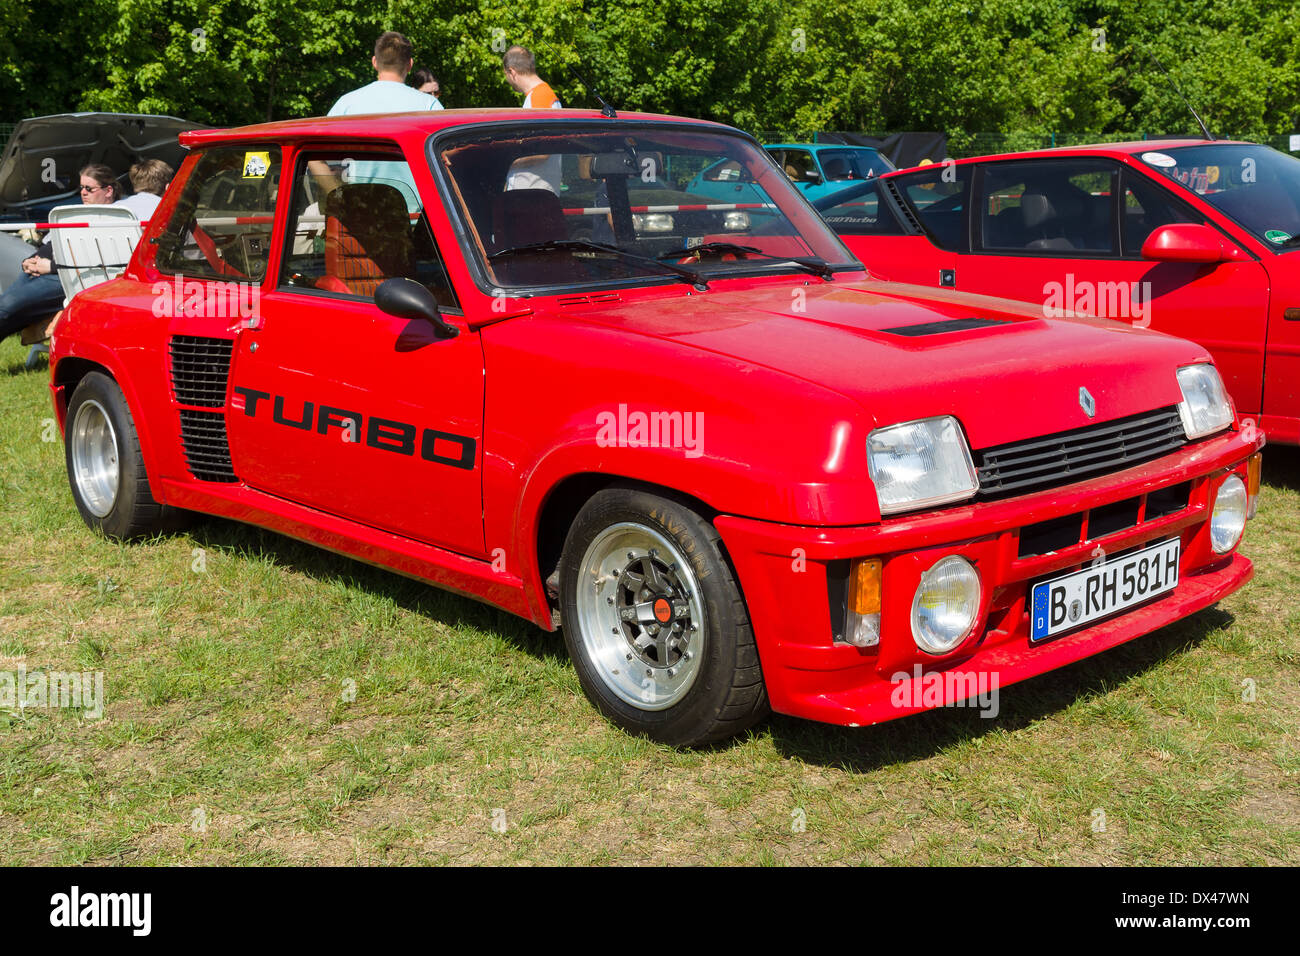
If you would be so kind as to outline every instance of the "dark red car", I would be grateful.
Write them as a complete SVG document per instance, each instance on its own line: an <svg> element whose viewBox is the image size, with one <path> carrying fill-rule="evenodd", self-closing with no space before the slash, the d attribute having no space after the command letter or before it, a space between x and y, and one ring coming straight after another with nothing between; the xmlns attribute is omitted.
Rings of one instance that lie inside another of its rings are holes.
<svg viewBox="0 0 1300 956"><path fill-rule="evenodd" d="M1300 444L1300 160L1255 143L1173 140L1097 145L974 158L897 172L816 203L817 207L872 273L892 280L1009 297L1041 306L1044 315L1095 314L1187 337L1204 345L1212 353L1239 412L1257 422L1273 441Z"/></svg>
<svg viewBox="0 0 1300 956"><path fill-rule="evenodd" d="M1249 579L1252 563L1236 551L1257 493L1260 432L1240 427L1204 346L1094 319L1049 320L1025 304L873 281L754 140L726 126L648 115L506 110L319 119L182 135L189 155L122 277L78 294L54 337L51 382L75 502L89 525L119 538L159 531L190 510L257 524L494 604L564 635L586 693L616 723L672 744L695 744L737 733L771 709L831 723L861 725L964 700L1127 641L1211 604ZM682 193L700 169L735 161L756 190L743 204Z"/></svg>

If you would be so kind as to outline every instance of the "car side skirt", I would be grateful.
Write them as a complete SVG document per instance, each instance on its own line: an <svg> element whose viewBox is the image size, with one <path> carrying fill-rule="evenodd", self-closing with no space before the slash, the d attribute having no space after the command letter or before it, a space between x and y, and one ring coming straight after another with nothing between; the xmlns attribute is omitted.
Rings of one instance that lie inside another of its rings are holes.
<svg viewBox="0 0 1300 956"><path fill-rule="evenodd" d="M549 630L553 629L550 611L530 600L520 577L494 569L491 562L483 561L354 522L239 485L198 487L195 483L163 478L159 483L163 499L173 506L255 525L322 548L435 585L440 588L499 607Z"/></svg>

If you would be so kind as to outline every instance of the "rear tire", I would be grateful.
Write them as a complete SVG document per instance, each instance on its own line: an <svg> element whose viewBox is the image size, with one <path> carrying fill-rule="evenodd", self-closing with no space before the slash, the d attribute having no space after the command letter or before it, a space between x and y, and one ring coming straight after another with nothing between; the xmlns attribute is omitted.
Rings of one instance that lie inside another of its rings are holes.
<svg viewBox="0 0 1300 956"><path fill-rule="evenodd" d="M583 507L569 531L560 564L562 618L565 640L585 693L605 717L629 731L672 746L699 746L740 733L768 713L768 700L747 609L713 526L685 503L635 488L615 487L600 491Z"/></svg>
<svg viewBox="0 0 1300 956"><path fill-rule="evenodd" d="M87 525L113 539L128 540L173 530L184 524L188 513L158 503L152 496L133 419L121 390L113 379L99 372L90 372L78 383L69 405L65 429L65 459L73 500Z"/></svg>

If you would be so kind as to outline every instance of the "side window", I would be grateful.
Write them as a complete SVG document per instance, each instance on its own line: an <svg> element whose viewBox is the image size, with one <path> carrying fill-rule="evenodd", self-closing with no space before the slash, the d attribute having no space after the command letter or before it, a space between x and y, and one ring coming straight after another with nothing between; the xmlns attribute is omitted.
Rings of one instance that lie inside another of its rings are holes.
<svg viewBox="0 0 1300 956"><path fill-rule="evenodd" d="M853 193L852 198L845 199L822 211L822 216L836 233L846 235L902 235L903 230L888 206L881 201L878 183L872 182L861 189L854 187L846 191Z"/></svg>
<svg viewBox="0 0 1300 956"><path fill-rule="evenodd" d="M792 182L806 184L820 182L821 176L810 152L803 150L789 149L771 153L788 177Z"/></svg>
<svg viewBox="0 0 1300 956"><path fill-rule="evenodd" d="M370 299L379 285L388 278L412 278L428 287L442 308L459 308L429 226L408 164L400 154L357 151L310 153L299 158L293 177L288 231L279 285Z"/></svg>
<svg viewBox="0 0 1300 956"><path fill-rule="evenodd" d="M1153 230L1161 226L1173 223L1198 222L1203 220L1194 216L1174 197L1165 189L1148 181L1144 177L1125 171L1122 178L1124 184L1123 205L1123 254L1127 257L1140 257L1142 245Z"/></svg>
<svg viewBox="0 0 1300 956"><path fill-rule="evenodd" d="M972 166L945 163L930 166L924 171L894 180L916 216L936 244L947 251L964 251L967 244L966 238L965 215Z"/></svg>
<svg viewBox="0 0 1300 956"><path fill-rule="evenodd" d="M752 182L752 178L742 164L736 160L727 160L716 164L702 171L701 178L703 182Z"/></svg>
<svg viewBox="0 0 1300 956"><path fill-rule="evenodd" d="M254 146L212 148L203 152L188 179L164 233L158 237L155 265L162 272L206 278L261 281L265 277L271 245L271 233L280 176L281 150L275 145L261 144Z"/></svg>
<svg viewBox="0 0 1300 956"><path fill-rule="evenodd" d="M984 250L1052 255L1077 252L1095 255L1116 255L1113 204L1117 171L1110 164L1092 160L1027 163L1002 163L985 166L982 200L979 205L981 245Z"/></svg>

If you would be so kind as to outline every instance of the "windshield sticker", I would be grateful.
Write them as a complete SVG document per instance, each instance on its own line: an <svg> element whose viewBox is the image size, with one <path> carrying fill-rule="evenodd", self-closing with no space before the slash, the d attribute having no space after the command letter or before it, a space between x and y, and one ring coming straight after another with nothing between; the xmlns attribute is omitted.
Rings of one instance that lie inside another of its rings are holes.
<svg viewBox="0 0 1300 956"><path fill-rule="evenodd" d="M1278 244L1284 243L1290 238L1290 234L1284 231L1278 230L1269 230L1264 233L1265 238L1269 241Z"/></svg>
<svg viewBox="0 0 1300 956"><path fill-rule="evenodd" d="M1141 159L1150 165L1165 168L1176 166L1177 162L1174 158L1164 153L1152 151L1142 153Z"/></svg>
<svg viewBox="0 0 1300 956"><path fill-rule="evenodd" d="M267 175L270 165L270 154L268 150L259 152L245 152L242 177L246 179L256 179L263 178Z"/></svg>
<svg viewBox="0 0 1300 956"><path fill-rule="evenodd" d="M1209 190L1210 180L1209 170L1203 171L1198 166L1194 166L1189 169L1180 170L1172 175L1174 179L1186 185L1198 194L1204 194Z"/></svg>

